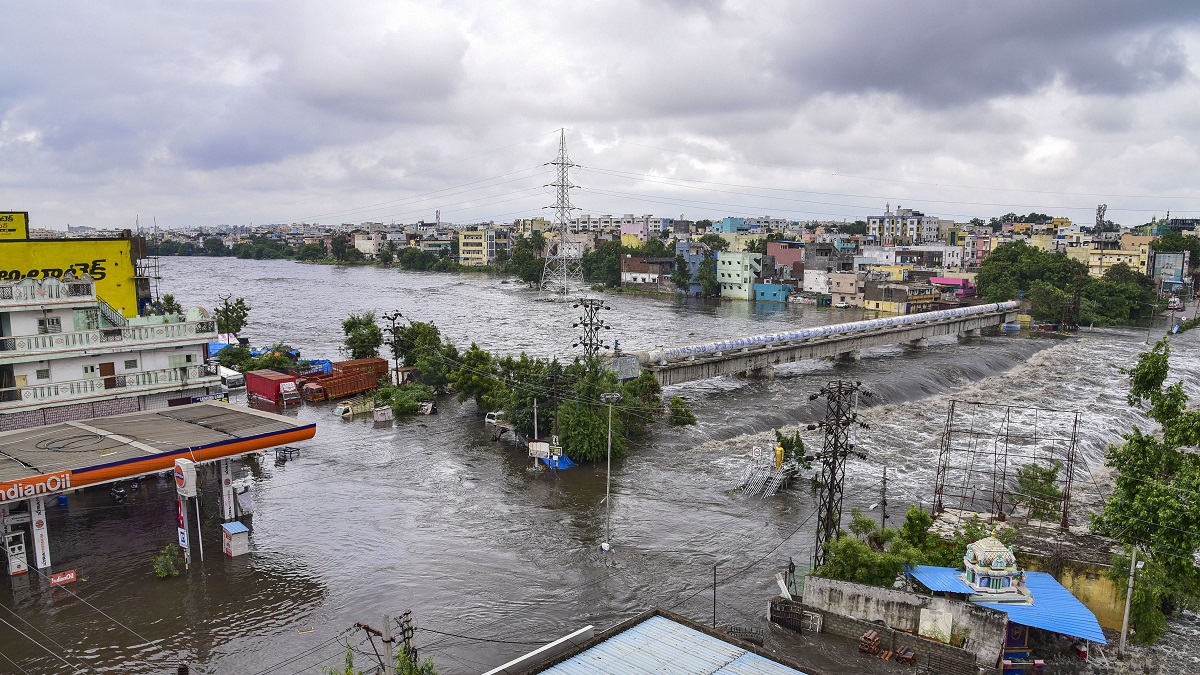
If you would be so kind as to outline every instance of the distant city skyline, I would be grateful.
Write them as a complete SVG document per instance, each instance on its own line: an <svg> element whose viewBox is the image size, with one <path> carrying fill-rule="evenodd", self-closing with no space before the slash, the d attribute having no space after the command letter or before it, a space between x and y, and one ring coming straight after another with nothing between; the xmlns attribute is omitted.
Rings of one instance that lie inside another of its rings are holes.
<svg viewBox="0 0 1200 675"><path fill-rule="evenodd" d="M148 1L110 5L76 2L11 6L0 32L8 51L0 72L0 210L28 211L33 228L150 226L177 228L300 222L433 221L464 223L550 215L552 167L560 127L566 130L577 214L634 214L691 219L761 215L792 220L860 220L900 206L959 221L1033 211L1091 223L1097 203L1107 203L1109 219L1128 227L1166 216L1200 217L1200 115L1200 4L1192 2L958 3L825 5L817 3L632 0L561 7L549 2L446 3L362 2L347 6L279 2L189 5Z"/></svg>

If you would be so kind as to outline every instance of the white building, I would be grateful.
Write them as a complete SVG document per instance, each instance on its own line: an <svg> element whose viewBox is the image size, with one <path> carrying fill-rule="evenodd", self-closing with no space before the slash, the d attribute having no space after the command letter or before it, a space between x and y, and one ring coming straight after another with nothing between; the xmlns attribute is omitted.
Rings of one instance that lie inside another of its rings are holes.
<svg viewBox="0 0 1200 675"><path fill-rule="evenodd" d="M735 299L748 300L754 300L754 282L761 275L762 267L762 258L761 254L745 252L734 252L722 251L717 254L717 275L721 288L721 296Z"/></svg>
<svg viewBox="0 0 1200 675"><path fill-rule="evenodd" d="M93 281L86 275L79 279L69 278L0 282L0 430L20 429L44 424L165 407L172 400L204 396L219 389L220 379L215 366L206 365L207 343L216 339L216 322L201 308L190 309L183 315L125 318L97 297Z"/></svg>
<svg viewBox="0 0 1200 675"><path fill-rule="evenodd" d="M939 240L939 229L943 227L939 218L909 209L903 209L898 205L894 214L888 203L884 215L870 216L867 220L867 243L889 246L899 243L918 244L933 242Z"/></svg>

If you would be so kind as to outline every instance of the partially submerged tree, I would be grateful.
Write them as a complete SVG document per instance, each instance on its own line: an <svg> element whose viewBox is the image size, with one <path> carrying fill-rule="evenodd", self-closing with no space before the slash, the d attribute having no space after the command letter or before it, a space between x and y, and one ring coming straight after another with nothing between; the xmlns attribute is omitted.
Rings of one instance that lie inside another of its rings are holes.
<svg viewBox="0 0 1200 675"><path fill-rule="evenodd" d="M1102 513L1093 516L1093 527L1100 533L1114 538L1127 546L1123 558L1114 559L1111 574L1121 582L1116 585L1125 593L1129 556L1133 546L1148 564L1139 574L1139 584L1133 600L1133 615L1141 617L1134 640L1153 643L1166 629L1166 617L1178 609L1200 607L1200 570L1195 559L1200 546L1200 498L1200 456L1193 449L1200 444L1200 411L1191 410L1181 381L1165 386L1169 371L1170 344L1164 337L1150 351L1141 354L1136 365L1128 371L1130 377L1129 406L1144 409L1148 417L1161 425L1161 434L1147 433L1136 425L1123 436L1125 443L1108 447L1105 464L1118 470L1114 490Z"/></svg>
<svg viewBox="0 0 1200 675"><path fill-rule="evenodd" d="M351 314L342 324L345 337L344 343L352 359L358 359L378 356L380 347L383 342L383 331L376 323L376 317L374 311L369 311L362 314Z"/></svg>
<svg viewBox="0 0 1200 675"><path fill-rule="evenodd" d="M214 316L216 320L218 333L225 333L237 335L247 324L250 307L243 297L232 301L232 295L225 295L220 298L222 303L214 309Z"/></svg>

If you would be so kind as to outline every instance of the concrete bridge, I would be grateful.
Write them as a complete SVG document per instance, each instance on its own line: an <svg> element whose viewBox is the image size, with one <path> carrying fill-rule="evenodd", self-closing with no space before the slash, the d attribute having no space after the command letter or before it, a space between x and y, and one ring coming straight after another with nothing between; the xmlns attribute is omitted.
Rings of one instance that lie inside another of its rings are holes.
<svg viewBox="0 0 1200 675"><path fill-rule="evenodd" d="M642 368L651 371L663 386L733 374L745 374L752 377L771 377L775 365L822 357L857 360L861 349L893 344L923 347L929 338L946 335L965 337L979 336L981 329L1015 321L1019 302L1002 303L815 327L781 333L737 338L702 344L634 352Z"/></svg>

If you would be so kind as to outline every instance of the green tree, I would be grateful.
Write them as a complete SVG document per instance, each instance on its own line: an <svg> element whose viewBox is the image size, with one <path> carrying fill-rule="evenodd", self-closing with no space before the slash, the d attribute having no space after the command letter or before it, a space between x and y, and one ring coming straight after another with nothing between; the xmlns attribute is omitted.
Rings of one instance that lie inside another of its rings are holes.
<svg viewBox="0 0 1200 675"><path fill-rule="evenodd" d="M1200 501L1184 496L1200 494L1200 456L1188 449L1200 444L1200 411L1188 409L1189 400L1180 381L1168 386L1170 343L1162 338L1150 351L1141 354L1136 365L1129 370L1130 386L1127 401L1131 407L1144 409L1147 415L1161 426L1161 435L1144 432L1136 425L1123 436L1124 443L1108 447L1105 464L1116 469L1115 487L1101 514L1093 516L1093 528L1143 552L1140 557L1150 560L1142 582L1159 586L1162 593L1143 591L1134 595L1135 613L1147 618L1138 625L1137 640L1151 642L1161 635L1166 616L1176 609L1200 606L1200 572L1192 558L1200 546L1200 535L1195 524L1200 521Z"/></svg>
<svg viewBox="0 0 1200 675"><path fill-rule="evenodd" d="M629 438L636 438L644 435L646 427L662 411L661 385L650 371L644 369L638 377L625 381L621 386L622 401L620 410L624 432Z"/></svg>
<svg viewBox="0 0 1200 675"><path fill-rule="evenodd" d="M174 314L181 315L185 312L182 307L172 294L165 294L160 299L150 303L145 307L145 315L163 315Z"/></svg>
<svg viewBox="0 0 1200 675"><path fill-rule="evenodd" d="M844 223L838 226L838 232L847 235L865 235L867 231L867 222L862 220L857 220L852 223Z"/></svg>
<svg viewBox="0 0 1200 675"><path fill-rule="evenodd" d="M621 286L621 264L622 248L619 242L604 242L584 254L582 260L583 279L590 283L601 283L610 288L615 288Z"/></svg>
<svg viewBox="0 0 1200 675"><path fill-rule="evenodd" d="M539 257L543 257L546 247L546 241L545 236L541 230L534 230L531 234L529 239L533 253Z"/></svg>
<svg viewBox="0 0 1200 675"><path fill-rule="evenodd" d="M326 257L326 251L323 245L313 243L303 245L296 253L294 257L298 260L307 261L317 261Z"/></svg>
<svg viewBox="0 0 1200 675"><path fill-rule="evenodd" d="M729 248L729 242L718 234L714 233L709 233L702 236L698 241L713 250L718 251L727 251Z"/></svg>
<svg viewBox="0 0 1200 675"><path fill-rule="evenodd" d="M390 266L392 263L398 250L398 247L395 241L388 240L378 251L378 260L385 266Z"/></svg>
<svg viewBox="0 0 1200 675"><path fill-rule="evenodd" d="M336 234L332 236L330 243L330 249L337 265L349 259L349 250L356 250L348 242L346 237L341 234Z"/></svg>
<svg viewBox="0 0 1200 675"><path fill-rule="evenodd" d="M678 396L675 396L668 399L668 423L673 426L695 425L698 422L696 416L684 399Z"/></svg>
<svg viewBox="0 0 1200 675"><path fill-rule="evenodd" d="M717 264L714 251L711 249L705 251L704 257L698 268L695 279L700 285L702 295L709 297L719 295L720 291L720 283L718 279L716 270Z"/></svg>
<svg viewBox="0 0 1200 675"><path fill-rule="evenodd" d="M1055 518L1062 508L1063 493L1058 484L1058 475L1063 463L1055 459L1051 466L1040 466L1036 464L1026 464L1018 469L1015 503L1028 507L1030 518L1044 520Z"/></svg>
<svg viewBox="0 0 1200 675"><path fill-rule="evenodd" d="M209 237L204 240L202 246L203 254L207 256L223 256L228 255L232 252L225 245L221 238L217 237Z"/></svg>
<svg viewBox="0 0 1200 675"><path fill-rule="evenodd" d="M691 276L688 264L683 254L676 254L674 260L674 264L672 272L672 280L676 288L688 294L691 283Z"/></svg>
<svg viewBox="0 0 1200 675"><path fill-rule="evenodd" d="M608 406L600 401L600 394L617 391L618 387L615 372L607 367L602 367L598 358L588 362L579 360L567 367L567 377L573 381L570 391L572 397L560 404L560 438L565 451L570 458L576 461L597 461L606 457L608 436ZM612 456L623 457L627 450L621 402L613 405L612 426Z"/></svg>
<svg viewBox="0 0 1200 675"><path fill-rule="evenodd" d="M636 254L648 257L657 257L661 258L670 256L671 251L660 237L651 236L640 249L637 249Z"/></svg>
<svg viewBox="0 0 1200 675"><path fill-rule="evenodd" d="M250 307L243 297L232 300L232 295L223 295L221 299L221 304L214 309L214 316L217 323L217 332L237 335L247 324Z"/></svg>
<svg viewBox="0 0 1200 675"><path fill-rule="evenodd" d="M457 367L450 376L451 381L457 392L457 400L461 402L473 398L479 410L486 412L499 410L504 407L507 391L498 378L498 371L491 355L473 343L461 356Z"/></svg>
<svg viewBox="0 0 1200 675"><path fill-rule="evenodd" d="M362 314L351 314L342 324L343 331L345 336L344 344L352 359L375 357L379 356L379 348L383 342L383 331L376 323L376 317L374 311L369 311Z"/></svg>

